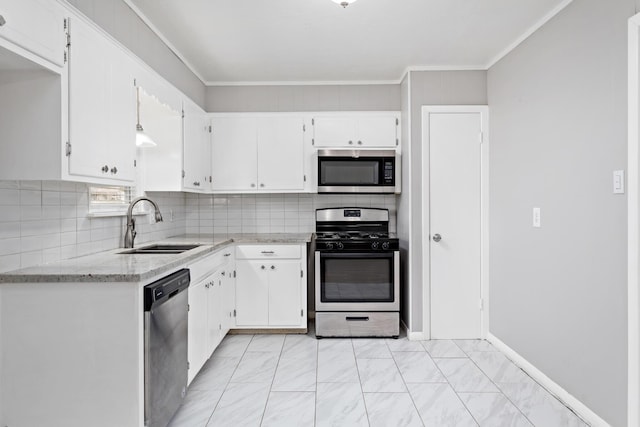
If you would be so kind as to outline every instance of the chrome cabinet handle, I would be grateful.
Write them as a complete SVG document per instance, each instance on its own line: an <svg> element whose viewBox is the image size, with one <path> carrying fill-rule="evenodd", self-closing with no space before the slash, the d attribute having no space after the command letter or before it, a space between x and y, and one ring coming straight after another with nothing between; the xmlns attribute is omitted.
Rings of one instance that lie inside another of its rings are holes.
<svg viewBox="0 0 640 427"><path fill-rule="evenodd" d="M192 184L195 186L200 186L200 182L197 181Z"/></svg>
<svg viewBox="0 0 640 427"><path fill-rule="evenodd" d="M230 253L225 253L224 256L226 257L228 257L232 254Z"/></svg>
<svg viewBox="0 0 640 427"><path fill-rule="evenodd" d="M2 16L4 15L0 15L0 27L5 25L6 23L6 21L4 17Z"/></svg>
<svg viewBox="0 0 640 427"><path fill-rule="evenodd" d="M436 242L440 242L442 238L441 235L436 233L436 234L433 235L433 241Z"/></svg>

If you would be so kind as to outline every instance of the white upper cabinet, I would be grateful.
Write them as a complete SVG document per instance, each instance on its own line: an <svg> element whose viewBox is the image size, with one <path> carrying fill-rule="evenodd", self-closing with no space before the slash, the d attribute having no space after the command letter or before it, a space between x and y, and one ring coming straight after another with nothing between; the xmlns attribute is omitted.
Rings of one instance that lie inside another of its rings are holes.
<svg viewBox="0 0 640 427"><path fill-rule="evenodd" d="M331 113L315 115L313 119L313 145L317 147L358 148L377 148L381 147L396 148L399 144L399 113L393 112L345 112L343 113Z"/></svg>
<svg viewBox="0 0 640 427"><path fill-rule="evenodd" d="M284 192L303 191L305 187L304 160L304 121L302 116L273 114L267 116L245 115L235 115L213 116L212 121L212 190L222 192Z"/></svg>
<svg viewBox="0 0 640 427"><path fill-rule="evenodd" d="M64 9L56 1L46 0L0 0L0 36L20 47L58 66L64 66L65 35L64 26Z"/></svg>
<svg viewBox="0 0 640 427"><path fill-rule="evenodd" d="M279 117L259 118L257 127L258 177L258 186L260 190L274 191L295 190L303 191L304 187L304 169L303 156L304 148L303 119L299 117L286 117Z"/></svg>
<svg viewBox="0 0 640 427"><path fill-rule="evenodd" d="M183 188L193 191L200 192L206 191L210 189L211 166L210 160L211 146L210 120L204 110L189 100L185 100L183 109L184 113L183 122L183 168L184 172L183 183Z"/></svg>
<svg viewBox="0 0 640 427"><path fill-rule="evenodd" d="M90 25L78 18L70 18L69 23L71 42L69 49L69 174L90 178L96 178L111 182L131 183L135 177L134 163L135 159L135 91L133 71L134 67L132 58Z"/></svg>
<svg viewBox="0 0 640 427"><path fill-rule="evenodd" d="M239 191L256 190L257 184L257 151L256 147L257 135L257 122L254 117L232 116L228 117L212 117L212 189L222 191Z"/></svg>

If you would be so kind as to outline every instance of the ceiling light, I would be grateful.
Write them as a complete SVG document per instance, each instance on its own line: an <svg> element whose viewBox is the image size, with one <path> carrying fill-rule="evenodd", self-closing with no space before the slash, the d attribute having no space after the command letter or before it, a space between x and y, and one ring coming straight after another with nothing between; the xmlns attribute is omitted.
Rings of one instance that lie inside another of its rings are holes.
<svg viewBox="0 0 640 427"><path fill-rule="evenodd" d="M145 133L143 128L140 123L140 107L139 88L140 87L136 88L137 110L136 138L136 146L140 148L145 148L156 147L157 145L151 138L147 133Z"/></svg>
<svg viewBox="0 0 640 427"><path fill-rule="evenodd" d="M353 3L358 0L331 0L335 3L338 4L344 8L345 8L352 3Z"/></svg>

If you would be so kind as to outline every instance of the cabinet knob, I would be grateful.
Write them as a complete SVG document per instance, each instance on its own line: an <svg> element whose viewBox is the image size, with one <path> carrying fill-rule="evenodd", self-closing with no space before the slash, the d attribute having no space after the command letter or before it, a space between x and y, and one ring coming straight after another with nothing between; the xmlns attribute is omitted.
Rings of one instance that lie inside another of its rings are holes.
<svg viewBox="0 0 640 427"><path fill-rule="evenodd" d="M200 182L197 182L197 181L192 184L195 186L200 186Z"/></svg>
<svg viewBox="0 0 640 427"><path fill-rule="evenodd" d="M269 268L271 268L271 270L275 270L275 266L273 265Z"/></svg>
<svg viewBox="0 0 640 427"><path fill-rule="evenodd" d="M262 187L265 187L264 183L262 183L261 182L260 187L264 188Z"/></svg>
<svg viewBox="0 0 640 427"><path fill-rule="evenodd" d="M117 167L112 167L114 168L111 168L110 172L113 174L117 174L118 170Z"/></svg>
<svg viewBox="0 0 640 427"><path fill-rule="evenodd" d="M1 15L0 16L0 27L5 25L6 23L6 22L5 18Z"/></svg>
<svg viewBox="0 0 640 427"><path fill-rule="evenodd" d="M225 276L227 274L225 273L227 272L223 271L221 272L222 276Z"/></svg>
<svg viewBox="0 0 640 427"><path fill-rule="evenodd" d="M107 173L109 170L109 169L108 165L104 165L101 169L101 170L103 173Z"/></svg>
<svg viewBox="0 0 640 427"><path fill-rule="evenodd" d="M262 271L263 270L266 268L263 264L261 267Z"/></svg>
<svg viewBox="0 0 640 427"><path fill-rule="evenodd" d="M362 141L359 140L357 143L358 145L362 145Z"/></svg>
<svg viewBox="0 0 640 427"><path fill-rule="evenodd" d="M353 145L353 141L351 140L349 140L348 143L349 145Z"/></svg>
<svg viewBox="0 0 640 427"><path fill-rule="evenodd" d="M251 183L251 187L254 188L256 186L255 183Z"/></svg>

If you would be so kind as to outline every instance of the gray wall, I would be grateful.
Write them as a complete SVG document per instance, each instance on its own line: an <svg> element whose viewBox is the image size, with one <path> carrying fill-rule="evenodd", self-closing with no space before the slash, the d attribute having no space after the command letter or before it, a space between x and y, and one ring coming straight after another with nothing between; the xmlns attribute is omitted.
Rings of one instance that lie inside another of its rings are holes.
<svg viewBox="0 0 640 427"><path fill-rule="evenodd" d="M574 2L496 65L488 73L491 139L490 202L490 331L605 420L616 427L626 425L627 368L626 195L612 195L612 171L626 168L626 133L627 19L635 13L634 0L582 0ZM534 206L541 208L541 229L532 229L532 210Z"/></svg>
<svg viewBox="0 0 640 427"><path fill-rule="evenodd" d="M428 238L429 230L422 230L422 217L428 215L428 205L426 213L422 211L422 197L429 197L429 183L421 181L422 167L422 126L421 107L425 105L487 105L487 71L412 71L409 76L410 116L410 138L404 141L403 149L410 143L410 155L405 157L410 161L411 183L403 182L403 198L405 192L409 192L410 200L404 202L403 206L410 206L410 212L398 209L399 221L410 221L411 234L410 269L407 284L411 293L411 303L410 330L417 332L423 331L423 291L426 285L422 281L423 269L430 268L423 259L422 246L423 235ZM404 248L409 242L402 242Z"/></svg>
<svg viewBox="0 0 640 427"><path fill-rule="evenodd" d="M290 85L281 86L217 86L207 87L206 100L206 110L210 112L291 112L320 111L393 111L400 110L400 85Z"/></svg>
<svg viewBox="0 0 640 427"><path fill-rule="evenodd" d="M204 109L205 85L190 70L138 16L123 0L66 0L74 6L145 62L168 81L183 92Z"/></svg>
<svg viewBox="0 0 640 427"><path fill-rule="evenodd" d="M411 197L410 186L411 168L410 161L411 157L410 132L410 94L409 79L410 75L408 72L404 77L400 85L401 89L401 129L402 167L401 184L403 187L402 192L397 198L397 233L400 241L401 263L401 320L411 331L411 290L408 276L412 266L409 255L412 251L411 243L415 243L411 238L410 230L411 220Z"/></svg>

